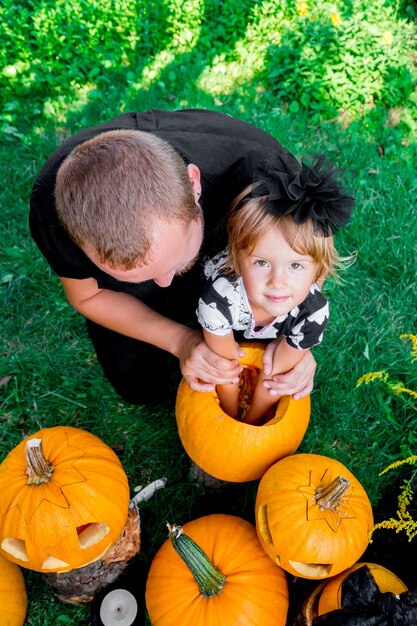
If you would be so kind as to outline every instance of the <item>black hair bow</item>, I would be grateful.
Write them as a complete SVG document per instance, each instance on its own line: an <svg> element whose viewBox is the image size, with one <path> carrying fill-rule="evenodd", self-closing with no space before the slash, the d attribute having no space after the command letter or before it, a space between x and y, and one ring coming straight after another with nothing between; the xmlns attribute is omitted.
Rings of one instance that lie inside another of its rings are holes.
<svg viewBox="0 0 417 626"><path fill-rule="evenodd" d="M341 170L332 167L325 163L325 154L321 155L311 166L298 162L289 152L283 152L265 163L259 173L257 180L260 184L255 187L249 196L254 197L269 196L263 207L270 213L276 216L292 215L295 222L301 224L312 218L316 233L325 236L333 235L340 228L348 222L355 202L354 198L345 194L336 177Z"/></svg>

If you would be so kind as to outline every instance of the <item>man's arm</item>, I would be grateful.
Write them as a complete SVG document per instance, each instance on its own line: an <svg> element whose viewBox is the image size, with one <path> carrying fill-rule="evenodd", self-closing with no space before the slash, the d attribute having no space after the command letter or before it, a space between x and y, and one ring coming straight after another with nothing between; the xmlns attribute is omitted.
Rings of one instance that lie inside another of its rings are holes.
<svg viewBox="0 0 417 626"><path fill-rule="evenodd" d="M266 379L263 385L268 389L271 396L293 395L295 400L299 399L308 395L312 392L314 384L314 378L317 365L315 359L310 350L305 350L302 358L290 371L280 374L272 374L274 353L279 343L279 339L269 343L266 348L263 357L263 366Z"/></svg>
<svg viewBox="0 0 417 626"><path fill-rule="evenodd" d="M69 302L82 315L100 325L133 338L149 343L174 355L179 359L181 371L191 387L198 391L213 391L216 384L228 384L238 376L239 368L237 362L221 357L210 350L203 340L202 333L169 319L158 313L136 298L128 294L99 288L95 279L91 278L81 280L61 277L60 279Z"/></svg>

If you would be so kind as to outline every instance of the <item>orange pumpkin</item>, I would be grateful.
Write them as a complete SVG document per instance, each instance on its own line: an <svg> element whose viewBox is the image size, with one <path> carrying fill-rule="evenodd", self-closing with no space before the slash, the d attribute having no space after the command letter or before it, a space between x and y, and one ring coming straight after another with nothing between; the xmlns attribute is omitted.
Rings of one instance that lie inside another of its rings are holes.
<svg viewBox="0 0 417 626"><path fill-rule="evenodd" d="M352 567L332 578L327 582L321 592L318 602L318 615L324 614L342 607L342 585L344 581L351 573L364 566L367 566L381 593L391 592L398 595L408 590L407 588L399 578L389 570L380 565L372 563L356 563Z"/></svg>
<svg viewBox="0 0 417 626"><path fill-rule="evenodd" d="M89 432L66 426L43 429L29 437L12 450L0 466L0 551L8 559L27 568L44 572L54 571L60 572L83 566L99 558L115 543L127 520L129 501L129 490L127 478L119 460L110 447Z"/></svg>
<svg viewBox="0 0 417 626"><path fill-rule="evenodd" d="M185 380L181 381L178 391L176 405L176 416L179 435L184 448L191 459L207 473L221 480L233 482L245 482L260 478L269 467L278 460L293 453L302 441L309 422L310 410L310 397L295 400L290 396L284 397L280 400L274 417L264 425L256 426L243 423L229 416L221 409L216 392L198 392L191 389ZM264 348L256 344L243 344L243 349L247 355L239 360L241 365L261 371L262 367L262 357Z"/></svg>
<svg viewBox="0 0 417 626"><path fill-rule="evenodd" d="M27 607L27 598L24 579L20 568L0 555L0 622L1 626L22 626L25 619Z"/></svg>
<svg viewBox="0 0 417 626"><path fill-rule="evenodd" d="M146 605L152 626L243 626L285 626L288 607L288 589L285 573L270 560L259 545L255 529L250 523L238 517L221 514L212 514L185 524L183 528L170 527L171 540L165 542L156 555L151 565L146 586Z"/></svg>
<svg viewBox="0 0 417 626"><path fill-rule="evenodd" d="M348 568L360 558L368 544L373 522L372 508L365 490L352 473L337 460L314 454L298 454L283 459L271 467L260 481L256 501L256 520L258 535L264 549L275 562L293 575L313 579L319 579L335 575Z"/></svg>

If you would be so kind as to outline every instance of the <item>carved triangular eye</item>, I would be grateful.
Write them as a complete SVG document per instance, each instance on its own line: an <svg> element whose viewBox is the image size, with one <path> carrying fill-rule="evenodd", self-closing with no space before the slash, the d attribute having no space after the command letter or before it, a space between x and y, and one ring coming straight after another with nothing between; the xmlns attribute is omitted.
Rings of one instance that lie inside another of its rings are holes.
<svg viewBox="0 0 417 626"><path fill-rule="evenodd" d="M3 539L1 546L2 549L13 557L17 559L25 562L29 560L27 553L25 541L21 539L10 537Z"/></svg>
<svg viewBox="0 0 417 626"><path fill-rule="evenodd" d="M91 523L78 527L77 530L78 538L81 549L86 549L98 543L109 533L110 529L106 524L102 523Z"/></svg>

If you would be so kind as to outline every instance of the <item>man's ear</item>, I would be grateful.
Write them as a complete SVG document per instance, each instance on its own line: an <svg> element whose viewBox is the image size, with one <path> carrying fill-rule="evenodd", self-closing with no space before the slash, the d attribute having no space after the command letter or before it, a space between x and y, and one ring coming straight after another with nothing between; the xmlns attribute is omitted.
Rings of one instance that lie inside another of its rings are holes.
<svg viewBox="0 0 417 626"><path fill-rule="evenodd" d="M200 169L194 164L190 163L187 167L187 173L192 185L193 191L195 196L196 202L199 200L202 191L201 182L201 176Z"/></svg>

